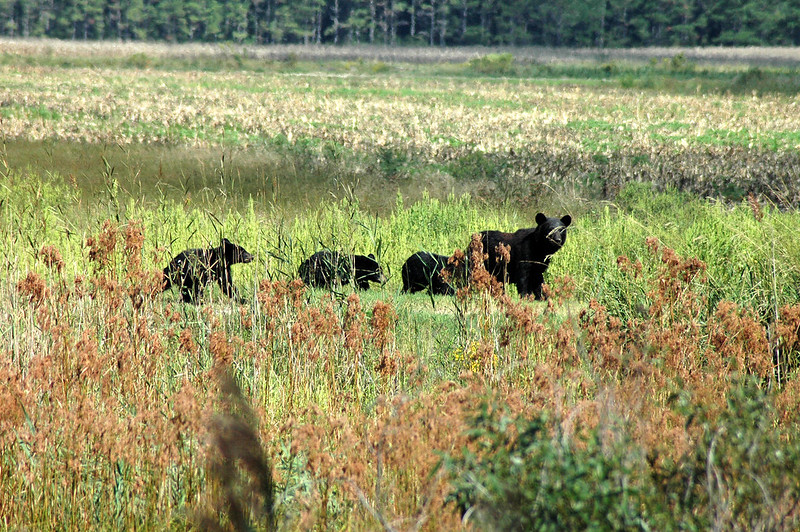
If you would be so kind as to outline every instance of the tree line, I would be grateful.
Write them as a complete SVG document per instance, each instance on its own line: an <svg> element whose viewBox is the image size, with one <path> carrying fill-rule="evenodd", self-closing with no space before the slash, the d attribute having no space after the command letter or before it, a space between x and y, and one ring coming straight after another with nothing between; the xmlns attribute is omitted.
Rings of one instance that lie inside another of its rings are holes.
<svg viewBox="0 0 800 532"><path fill-rule="evenodd" d="M440 46L463 45L525 45L594 47L745 45L800 45L800 2L794 0L363 0L0 0L0 36L96 40L148 40L178 42L213 42L228 41L258 44L278 43L420 45Z"/></svg>

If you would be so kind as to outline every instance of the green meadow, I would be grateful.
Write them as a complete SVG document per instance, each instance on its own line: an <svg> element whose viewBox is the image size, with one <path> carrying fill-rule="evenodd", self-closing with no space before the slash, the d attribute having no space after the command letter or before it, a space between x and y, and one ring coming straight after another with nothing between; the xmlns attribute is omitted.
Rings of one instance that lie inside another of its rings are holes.
<svg viewBox="0 0 800 532"><path fill-rule="evenodd" d="M539 63L496 54L470 60L437 62L238 57L233 49L208 63L176 46L172 56L111 45L66 58L35 47L0 60L0 253L2 313L0 323L0 528L309 529L797 529L800 497L798 430L800 346L800 242L797 71L752 62L744 66L657 59ZM485 229L513 230L534 225L537 212L574 219L546 274L548 300L534 301L487 279L471 235ZM161 270L181 249L216 246L223 236L248 249L256 260L231 267L241 302L211 285L198 305L183 304L176 290L161 291ZM303 286L296 271L302 260L321 248L377 256L387 280L362 292L349 285L330 291ZM471 260L470 278L453 297L402 293L401 265L419 249Z"/></svg>

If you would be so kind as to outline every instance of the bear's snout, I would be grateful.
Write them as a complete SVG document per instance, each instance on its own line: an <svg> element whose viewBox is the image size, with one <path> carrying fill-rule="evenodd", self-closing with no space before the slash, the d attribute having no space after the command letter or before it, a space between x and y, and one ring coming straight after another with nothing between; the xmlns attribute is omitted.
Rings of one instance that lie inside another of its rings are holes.
<svg viewBox="0 0 800 532"><path fill-rule="evenodd" d="M564 227L560 227L550 231L547 235L546 238L551 242L560 248L564 245L566 228Z"/></svg>

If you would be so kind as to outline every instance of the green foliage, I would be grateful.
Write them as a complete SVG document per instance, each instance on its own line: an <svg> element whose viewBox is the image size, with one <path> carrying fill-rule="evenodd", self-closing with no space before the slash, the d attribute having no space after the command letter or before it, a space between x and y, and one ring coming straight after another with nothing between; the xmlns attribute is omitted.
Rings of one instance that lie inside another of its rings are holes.
<svg viewBox="0 0 800 532"><path fill-rule="evenodd" d="M672 249L682 258L696 257L707 265L707 282L695 288L707 299L707 308L712 309L722 300L733 301L765 318L781 306L793 303L800 295L800 254L793 228L798 216L796 212L780 212L764 207L763 218L757 219L750 204L743 202L732 206L703 200L674 190L659 192L653 184L629 184L617 195L616 210L605 208L587 216L578 217L570 230L568 244L553 258L550 272L555 275L568 272L577 279L579 290L586 297L595 297L622 319L636 318L650 306L648 294L662 264L661 256L647 248L646 239L651 236L659 243ZM643 274L635 278L620 271L617 263L620 255L642 264Z"/></svg>
<svg viewBox="0 0 800 532"><path fill-rule="evenodd" d="M529 419L522 415L510 419L499 406L483 403L479 412L470 422L470 448L465 448L459 457L446 456L443 464L453 477L450 499L462 512L464 519L482 528L500 530L649 530L645 505L652 490L639 470L643 458L629 441L602 441L601 430L594 430L586 437L569 437L544 413Z"/></svg>
<svg viewBox="0 0 800 532"><path fill-rule="evenodd" d="M380 147L377 154L379 167L384 175L388 177L394 177L401 173L410 160L407 152L390 147Z"/></svg>
<svg viewBox="0 0 800 532"><path fill-rule="evenodd" d="M419 250L427 250L450 255L456 248L465 249L472 233L482 229L499 225L506 225L516 217L511 213L491 212L473 205L468 195L457 198L451 196L445 201L429 197L425 194L422 201L406 206L399 196L396 208L389 218L389 223L392 229L392 239L396 242L405 242L404 250L408 255Z"/></svg>
<svg viewBox="0 0 800 532"><path fill-rule="evenodd" d="M507 52L503 53L496 53L488 54L472 59L468 63L468 67L476 73L487 75L498 76L509 75L513 73L514 67L514 56L510 53Z"/></svg>
<svg viewBox="0 0 800 532"><path fill-rule="evenodd" d="M275 0L253 4L242 0L207 0L147 2L136 0L108 5L99 0L85 0L79 3L62 0L27 0L0 3L0 33L4 36L45 37L92 40L162 40L170 42L201 42L339 44L343 42L364 44L480 45L620 48L625 47L722 45L734 46L790 45L799 43L796 25L799 7L790 0L769 4L761 0L751 2L721 1L707 7L694 0L683 3L654 6L643 0L612 0L602 6L602 12L591 0L574 0L546 5L524 0L497 3L493 0L471 0L460 4L453 2L428 3L400 2L388 6L357 2L335 2L331 0L306 0L299 2Z"/></svg>
<svg viewBox="0 0 800 532"><path fill-rule="evenodd" d="M310 208L299 215L276 206L271 208L253 198L249 201L230 197L237 182L216 191L206 189L207 199L189 194L183 200L166 198L156 202L138 200L123 192L111 169L88 209L75 188L59 176L11 173L0 190L1 231L8 243L0 257L15 263L29 264L45 243L59 246L68 264L80 269L85 262L83 246L84 225L100 226L103 220L142 220L148 237L146 250L163 261L184 248L215 246L223 235L237 241L259 256L260 264L237 266L245 273L266 272L272 278L293 278L301 261L315 251L326 248L361 254L375 253L390 275L389 287L400 286L399 269L407 257L420 249L445 254L467 247L471 233L486 229L512 230L533 225L532 217L538 209L490 208L474 202L468 195L438 199L423 191L417 200L401 197L380 216L357 200L351 189L343 189L341 199ZM566 246L553 257L548 276L571 275L575 280L580 299L596 298L617 315L626 319L638 316L649 304L650 284L662 266L660 256L650 251L645 240L652 237L684 258L695 257L707 264L708 282L699 288L711 310L722 300L732 301L765 317L800 297L800 248L794 235L798 214L763 207L763 218L757 219L746 201L732 206L698 199L685 192L658 192L652 184L632 184L620 190L614 206L586 212L564 209L575 217ZM634 279L619 270L617 262L620 255L643 264L643 275ZM565 214L544 205L547 214Z"/></svg>
<svg viewBox="0 0 800 532"><path fill-rule="evenodd" d="M681 52L669 59L665 59L664 62L666 68L674 72L692 72L695 68L693 64L686 59L685 55Z"/></svg>
<svg viewBox="0 0 800 532"><path fill-rule="evenodd" d="M579 139L563 149L477 150L448 131L423 135L441 150L429 167L447 171L445 188L421 170L423 156L407 145L375 142L358 154L335 133L328 135L274 134L257 153L231 148L136 147L42 143L45 157L62 176L0 159L0 263L5 275L3 327L1 459L10 466L2 480L10 528L238 528L376 528L378 523L405 523L410 528L453 529L449 508L436 505L443 488L476 529L796 529L800 487L795 475L800 459L791 405L797 404L796 374L776 379L768 350L766 376L758 382L703 372L713 368L710 317L725 299L758 317L732 323L765 332L777 309L800 300L800 249L797 210L742 196L756 185L735 172L774 154L762 175L792 166L792 154L731 149L702 168L693 157L714 152L715 142L698 151L668 148L616 150L610 140L633 129L592 109L584 119L547 126ZM566 246L554 256L545 281L562 290L546 303L505 298L464 300L400 293L399 265L420 248L449 255L478 230L530 227L537 211L574 216ZM257 255L253 263L234 267L235 283L248 302L240 307L213 288L201 306L186 306L159 290L157 272L182 248L215 246L224 235ZM673 382L672 344L652 338L662 333L685 336L677 321L640 333L655 301L653 293L669 272L662 250L669 247L678 259L696 257L706 265L705 278L680 284L700 301L689 383ZM355 297L267 281L296 279L299 262L322 247L377 255L391 279ZM87 243L107 221L120 230L110 267L99 269ZM512 203L482 190L448 194L450 184L516 181ZM655 130L680 133L692 127L675 104ZM470 422L466 448L457 430L466 409L497 392L504 398L485 402ZM175 141L201 137L193 127L171 126L146 132ZM37 104L28 108L5 106L4 114L29 109L39 122L58 120L56 108ZM598 304L608 311L607 333L589 339L586 316L601 315ZM210 134L241 142L245 134L231 120ZM373 96L427 98L423 91L381 88ZM442 462L452 486L428 469L443 448L452 452ZM796 349L770 337L765 349L783 349L796 370ZM227 366L242 387L209 379ZM411 198L393 186L405 179L425 192ZM587 200L590 181L603 188L603 202ZM211 521L193 523L189 511L200 506ZM227 69L249 59L229 49ZM512 93L518 80L487 80ZM205 412L212 412L210 431L199 428ZM156 171L144 172L142 157L152 157ZM522 108L511 96L495 105ZM733 140L713 131L723 141L746 142L748 131ZM202 29L175 26L175 36ZM221 405L209 399L221 383ZM620 256L641 267L625 271ZM380 210L368 195L384 196ZM281 480L273 482L269 455ZM140 293L153 280L146 302ZM671 389L683 390L668 405ZM683 75L680 61L670 75Z"/></svg>
<svg viewBox="0 0 800 532"><path fill-rule="evenodd" d="M29 367L28 353L43 349L58 386L26 387L27 399L47 411L49 396L72 386L74 400L94 399L106 385L98 381L61 379L90 370L83 350L99 349L110 389L102 394L96 415L130 420L129 410L144 411L121 387L121 368L137 371L127 383L147 396L152 415L134 426L144 431L157 422L180 427L194 418L170 411L181 386L202 388L207 374L228 358L243 391L256 407L249 414L235 392L216 418L219 461L206 469L192 434L182 432L164 469L90 451L93 441L116 431L79 432L88 450L67 463L60 455L70 442L59 440L64 420L8 416L18 432L29 424L54 439L37 441L53 450L23 455L36 441L5 432L6 452L37 473L33 487L12 489L29 481L14 471L5 485L23 507L11 524L77 522L98 527L164 526L163 520L181 520L206 486L216 485L210 518L238 511L233 503L253 501L248 519L300 521L310 499L325 512L308 519L346 528L362 515L344 493L355 485L337 482L343 471L359 471L359 486L377 516L388 514L389 502L440 491L441 485L412 493L408 485L431 480L408 473L420 464L390 454L405 442L373 443L434 426L440 417L416 418L426 403L473 404L499 386L524 386L525 398L550 386L567 390L566 396L549 397L573 408L573 393L602 408L596 424L560 418L555 408L509 412L516 401L487 401L470 421L468 446L442 462L452 481L451 498L475 527L491 529L793 529L800 486L791 472L800 467L796 427L784 423L773 406L780 390L765 392L766 382L740 381L721 392L673 382L660 383L648 407L664 408L671 389L692 389L672 402L673 411L650 413L681 435L686 420L687 444L673 447L672 432L656 436L667 443L643 451L638 414L620 387L667 368L643 346L643 358L615 373L589 361L589 344L570 311L595 297L624 325L646 316L665 263L644 241L651 236L682 258L698 257L707 264L707 280L689 285L704 301L703 319L725 298L765 316L798 299L800 245L795 241L798 213L750 203L725 204L645 183L627 185L608 203L540 206L548 215L573 214L566 245L554 256L545 280L571 277L576 289L566 310L512 297L514 315L529 324L510 331L511 314L459 315L452 298L400 294L399 266L420 248L447 254L466 245L472 232L489 228L510 230L531 225L537 209L478 203L468 195L410 200L398 194L390 211L376 215L352 191L294 214L252 199L228 201L236 186L221 186L206 203L191 198L144 201L124 194L111 161L103 158L102 189L88 201L62 176L4 169L0 195L0 262L9 280L4 290L11 309L5 329L11 370ZM109 218L123 230L142 224L142 269L151 273L163 267L170 256L187 247L207 247L225 235L257 255L254 263L234 267L234 281L249 303L238 308L214 287L201 307L179 305L174 294L155 292L140 313L131 315L136 286L119 241L110 268L88 282L85 274L96 270L85 243ZM343 296L310 289L295 299L285 283L270 294L268 280L295 280L300 261L321 247L376 254L392 276L387 284L359 294L360 310L351 323ZM349 432L334 418L328 440L288 428L318 408L321 420L344 405L360 413L379 409L382 393L397 394L387 413L419 399L420 403L382 427L369 414L354 423L374 432L353 431L353 444L333 440ZM468 383L463 356L474 345L474 356L501 354L497 369L504 381L474 381L481 391L428 400L427 391ZM386 300L397 312L388 350L379 353L371 319ZM30 270L37 273L47 289L63 295L37 307L23 281ZM557 352L552 326L563 322L564 349L576 349L568 361L543 360L541 353ZM70 464L72 487L38 474ZM394 376L378 371L381 355L403 355ZM128 362L111 350L116 339L137 335L135 342L121 341L120 354L130 345L138 358ZM273 462L282 479L274 486L266 476L265 456L274 448ZM63 259L63 272L41 255L42 246L54 246ZM43 335L38 324L48 323L44 309L68 323ZM639 347L635 329L620 339L612 356L627 356L618 346ZM620 270L620 255L642 264L638 278ZM504 340L536 343L526 359ZM478 330L489 340L482 347L458 337ZM368 441L355 468L342 456ZM620 399L581 389L584 385L619 390ZM363 348L351 349L341 343L351 334L361 335ZM134 438L160 465L161 449ZM212 172L220 182L233 178L221 162ZM265 415L260 433L246 420L256 412ZM95 297L80 291L76 277L95 286ZM336 473L319 474L320 451ZM152 378L143 373L155 359L164 368ZM102 286L117 293L117 304L105 299ZM40 494L53 502L51 508L36 506ZM239 427L247 437L231 439L231 427ZM14 377L9 398L23 392ZM68 344L54 335L69 329ZM147 327L130 327L135 319L148 322Z"/></svg>
<svg viewBox="0 0 800 532"><path fill-rule="evenodd" d="M128 57L126 61L126 66L139 69L149 68L153 65L153 59L146 54L142 53L136 53Z"/></svg>
<svg viewBox="0 0 800 532"><path fill-rule="evenodd" d="M743 72L737 74L730 84L731 92L746 94L754 94L776 92L781 92L788 93L800 91L800 74L796 71L789 71L783 70L775 72L757 66L753 66Z"/></svg>
<svg viewBox="0 0 800 532"><path fill-rule="evenodd" d="M448 164L447 167L448 172L456 179L469 180L478 180L496 182L505 170L508 163L504 158L478 151L470 151Z"/></svg>
<svg viewBox="0 0 800 532"><path fill-rule="evenodd" d="M733 386L727 397L727 405L718 411L682 393L677 399L677 408L686 418L697 435L693 447L676 461L666 461L665 466L654 475L662 509L668 527L697 530L715 528L719 529L776 530L791 528L800 496L800 480L790 472L800 469L800 448L794 444L786 445L785 441L795 441L798 436L796 428L788 435L775 428L776 411L759 383L749 378L743 378Z"/></svg>
<svg viewBox="0 0 800 532"><path fill-rule="evenodd" d="M483 403L469 424L470 445L457 454L446 454L442 463L453 479L449 498L461 511L464 519L482 528L509 530L622 529L630 530L675 529L790 529L800 496L800 482L795 475L786 473L800 468L800 451L796 445L785 445L784 438L796 438L798 433L786 434L774 428L775 410L757 383L744 377L732 386L725 408L718 410L683 393L676 397L675 410L685 417L695 437L689 449L675 461L667 457L656 466L657 456L642 456L639 446L628 438L625 425L600 425L579 436L564 434L563 425L545 415L509 417L497 403Z"/></svg>
<svg viewBox="0 0 800 532"><path fill-rule="evenodd" d="M391 69L389 65L382 61L375 61L369 64L369 72L373 74L377 74L386 73L390 71Z"/></svg>
<svg viewBox="0 0 800 532"><path fill-rule="evenodd" d="M71 233L79 219L73 218L74 208L78 202L78 192L66 184L58 176L52 175L35 176L14 171L7 171L3 176L4 180L0 187L0 238L5 244L0 251L0 262L8 267L18 262L21 256L28 260L37 255L42 244L48 242L57 245L68 245L71 240Z"/></svg>

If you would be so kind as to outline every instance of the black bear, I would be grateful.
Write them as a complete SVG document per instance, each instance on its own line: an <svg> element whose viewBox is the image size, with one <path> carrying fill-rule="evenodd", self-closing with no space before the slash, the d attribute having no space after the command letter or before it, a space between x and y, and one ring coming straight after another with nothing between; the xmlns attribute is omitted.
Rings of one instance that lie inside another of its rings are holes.
<svg viewBox="0 0 800 532"><path fill-rule="evenodd" d="M235 297L236 292L232 282L231 265L251 262L254 257L242 247L231 242L223 237L220 246L208 249L187 249L175 256L164 270L164 291L174 286L178 286L184 302L195 303L202 294L206 285L214 281L218 282L224 294L231 298Z"/></svg>
<svg viewBox="0 0 800 532"><path fill-rule="evenodd" d="M352 280L357 288L361 290L369 289L369 281L381 283L385 280L382 269L372 253L367 256L361 255L352 255L326 250L315 253L301 264L298 271L300 277L306 285L330 289L336 286L347 284Z"/></svg>
<svg viewBox="0 0 800 532"><path fill-rule="evenodd" d="M453 295L456 291L441 275L442 270L448 269L448 256L424 251L418 251L409 257L402 266L401 274L403 283L403 292L414 292L426 290L435 295Z"/></svg>
<svg viewBox="0 0 800 532"><path fill-rule="evenodd" d="M481 235L484 251L488 256L484 263L487 271L501 281L515 284L520 296L529 296L532 292L536 300L543 300L542 287L544 280L543 275L549 265L550 257L564 245L567 234L566 229L572 222L571 216L567 215L560 218L546 216L542 213L538 213L535 219L537 224L535 228L520 229L513 233L509 233L491 230L483 231ZM510 247L510 255L507 261L503 260L499 243Z"/></svg>

